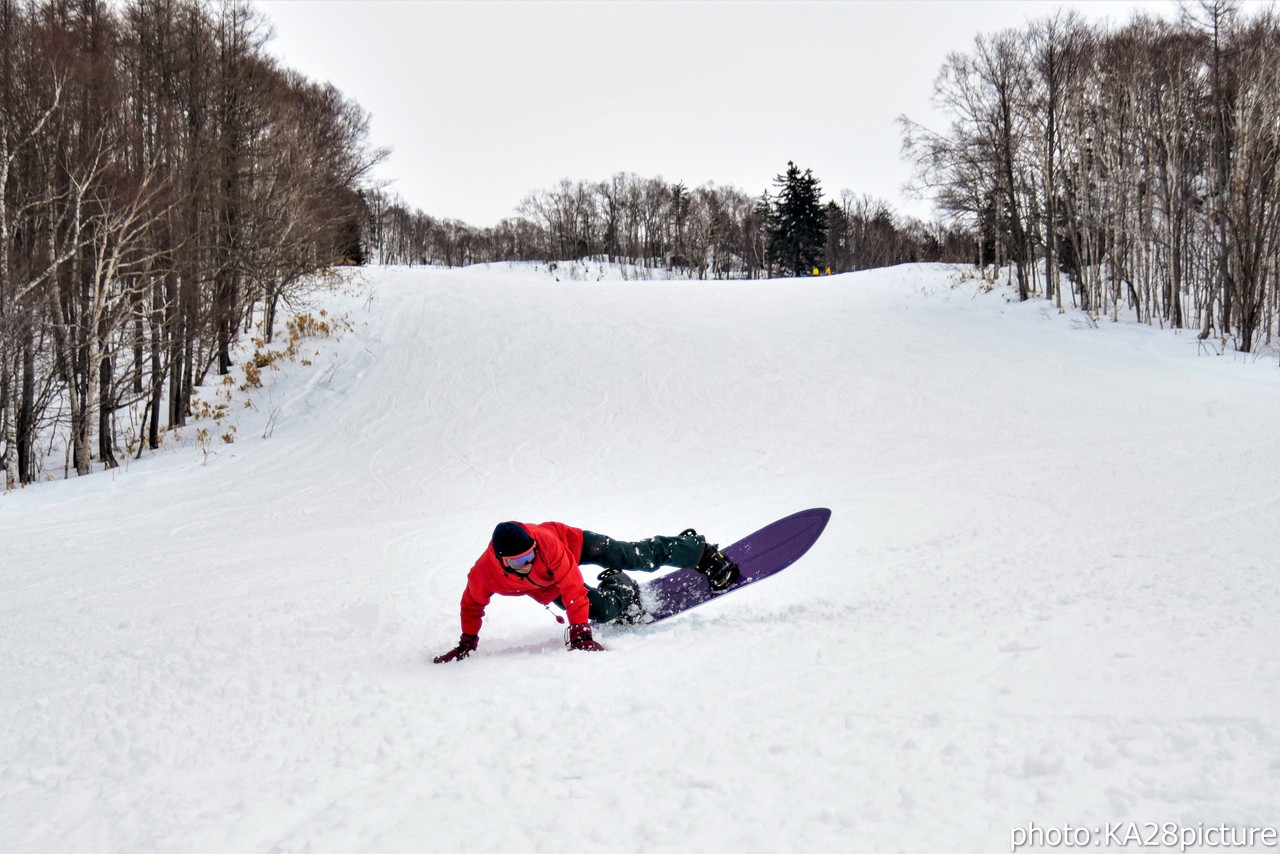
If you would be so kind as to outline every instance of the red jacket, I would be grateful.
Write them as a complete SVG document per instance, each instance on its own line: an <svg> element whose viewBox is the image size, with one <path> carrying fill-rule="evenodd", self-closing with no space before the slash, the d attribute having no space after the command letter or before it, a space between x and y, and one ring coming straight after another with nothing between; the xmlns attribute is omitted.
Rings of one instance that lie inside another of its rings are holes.
<svg viewBox="0 0 1280 854"><path fill-rule="evenodd" d="M583 530L554 522L539 524L521 523L536 543L536 551L532 569L527 578L508 571L501 565L490 545L471 568L461 602L461 627L464 634L478 635L486 607L494 594L510 596L526 595L545 605L561 597L571 624L588 623L589 601L579 565L583 541Z"/></svg>

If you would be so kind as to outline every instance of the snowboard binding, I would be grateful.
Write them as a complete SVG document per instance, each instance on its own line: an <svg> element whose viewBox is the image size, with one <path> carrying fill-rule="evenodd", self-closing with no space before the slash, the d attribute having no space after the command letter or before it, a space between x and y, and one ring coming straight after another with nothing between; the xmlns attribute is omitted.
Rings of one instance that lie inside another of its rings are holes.
<svg viewBox="0 0 1280 854"><path fill-rule="evenodd" d="M600 593L613 599L619 606L619 615L608 622L620 625L633 625L650 621L648 615L641 601L639 584L620 569L610 568L599 573L596 578L600 583L598 589Z"/></svg>
<svg viewBox="0 0 1280 854"><path fill-rule="evenodd" d="M681 533L681 537L696 537L703 541L703 552L694 569L707 578L711 589L716 592L724 591L734 584L740 577L739 567L719 550L718 545L707 543L694 529L690 528Z"/></svg>

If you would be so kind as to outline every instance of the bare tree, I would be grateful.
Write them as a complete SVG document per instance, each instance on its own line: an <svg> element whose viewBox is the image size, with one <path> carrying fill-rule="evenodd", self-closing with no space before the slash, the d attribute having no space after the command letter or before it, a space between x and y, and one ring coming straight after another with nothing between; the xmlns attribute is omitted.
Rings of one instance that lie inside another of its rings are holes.
<svg viewBox="0 0 1280 854"><path fill-rule="evenodd" d="M932 133L904 119L904 139L923 188L932 192L943 210L975 221L982 246L1009 247L1008 257L1020 271L1019 258L1046 265L1046 295L1062 306L1069 282L1079 306L1098 315L1130 310L1142 321L1201 327L1202 338L1216 333L1248 352L1275 334L1280 296L1280 188L1275 181L1280 138L1273 118L1280 113L1280 23L1269 10L1245 20L1231 0L1204 0L1187 5L1176 23L1139 16L1120 28L1094 29L1063 15L1032 24L1022 39L1014 34L978 38L973 55L949 57L939 77L940 100L954 118L947 133ZM1032 46L1024 89L1006 72L1018 64L1006 48L1023 41ZM1019 274L1019 295L1030 293Z"/></svg>
<svg viewBox="0 0 1280 854"><path fill-rule="evenodd" d="M121 407L145 401L148 446L157 444L164 412L171 427L185 422L194 387L212 366L228 369L232 345L258 307L264 315L308 274L342 258L358 255L364 203L356 190L379 153L364 147L365 115L336 92L279 69L263 51L263 31L246 4L230 0L215 5L194 0L131 0L120 5L97 0L0 0L0 457L8 489L37 477L36 441L66 437L68 458L79 474L116 463L119 444L114 414Z"/></svg>

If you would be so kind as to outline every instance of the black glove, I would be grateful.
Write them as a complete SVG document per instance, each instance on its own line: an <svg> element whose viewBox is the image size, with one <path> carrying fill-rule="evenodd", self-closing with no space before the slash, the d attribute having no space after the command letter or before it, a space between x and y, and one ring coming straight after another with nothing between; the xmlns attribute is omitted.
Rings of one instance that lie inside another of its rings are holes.
<svg viewBox="0 0 1280 854"><path fill-rule="evenodd" d="M476 650L478 646L478 636L464 633L460 637L458 645L453 649L433 659L434 663L442 663L464 659L472 652Z"/></svg>
<svg viewBox="0 0 1280 854"><path fill-rule="evenodd" d="M568 630L568 647L573 650L592 651L605 651L604 647L593 639L591 628L588 623L572 624Z"/></svg>

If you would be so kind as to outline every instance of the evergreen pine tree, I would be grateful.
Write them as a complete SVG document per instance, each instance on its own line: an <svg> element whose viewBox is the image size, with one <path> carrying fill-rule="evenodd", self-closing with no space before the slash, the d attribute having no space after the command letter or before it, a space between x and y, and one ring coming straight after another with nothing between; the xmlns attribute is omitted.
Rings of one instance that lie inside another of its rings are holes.
<svg viewBox="0 0 1280 854"><path fill-rule="evenodd" d="M827 220L821 204L822 194L818 179L807 168L802 174L794 162L789 161L786 173L775 178L778 192L770 211L768 225L768 259L792 275L805 275L822 260L826 240Z"/></svg>

